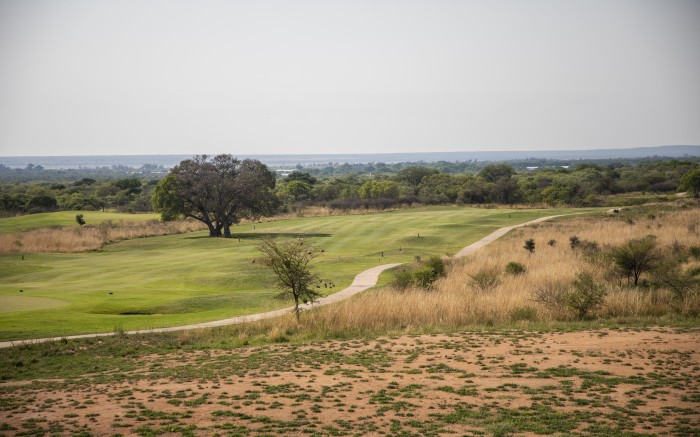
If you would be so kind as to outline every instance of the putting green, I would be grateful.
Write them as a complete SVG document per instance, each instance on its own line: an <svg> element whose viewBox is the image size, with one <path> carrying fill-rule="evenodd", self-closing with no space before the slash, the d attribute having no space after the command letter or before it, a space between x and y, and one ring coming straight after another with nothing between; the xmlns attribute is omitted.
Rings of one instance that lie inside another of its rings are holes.
<svg viewBox="0 0 700 437"><path fill-rule="evenodd" d="M410 209L372 214L317 217L241 225L233 228L233 239L209 238L205 232L136 239L110 244L100 251L68 254L27 254L24 259L16 254L0 255L0 296L17 295L19 289L32 296L63 300L70 303L59 311L52 309L37 309L0 314L0 340L9 340L91 333L154 328L196 323L268 311L288 306L291 302L275 298L279 293L268 269L253 261L261 254L256 248L262 237L287 238L305 238L325 251L313 265L327 283L319 290L326 296L349 285L358 272L380 264L408 262L433 255L449 255L501 227L524 222L543 216L580 212L585 210L522 210L488 209L448 206Z"/></svg>
<svg viewBox="0 0 700 437"><path fill-rule="evenodd" d="M68 302L51 298L23 296L0 295L0 313L5 313L18 311L41 310L60 307L68 305Z"/></svg>

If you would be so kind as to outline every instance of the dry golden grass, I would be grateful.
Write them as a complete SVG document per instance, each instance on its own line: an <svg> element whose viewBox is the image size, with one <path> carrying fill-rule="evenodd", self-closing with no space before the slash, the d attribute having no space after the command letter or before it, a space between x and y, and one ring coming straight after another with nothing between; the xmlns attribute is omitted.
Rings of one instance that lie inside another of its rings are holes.
<svg viewBox="0 0 700 437"><path fill-rule="evenodd" d="M68 253L82 252L100 249L107 243L136 238L183 233L199 230L207 228L202 223L192 220L186 220L162 223L158 219L145 222L104 222L96 226L43 228L25 232L0 235L0 253L37 253L41 252Z"/></svg>
<svg viewBox="0 0 700 437"><path fill-rule="evenodd" d="M388 288L362 294L346 301L316 309L303 315L299 324L290 316L229 328L233 334L245 338L261 335L273 340L292 333L329 336L360 335L367 332L444 330L481 324L547 322L576 319L576 314L565 308L552 308L533 300L533 293L538 287L553 286L569 288L579 272L588 271L608 292L602 307L592 313L592 317L652 317L672 314L691 315L700 313L700 293L694 293L682 302L675 300L670 290L634 289L610 276L606 265L589 261L581 250L571 250L568 237L576 234L581 240L596 241L602 249L651 234L656 236L661 247L667 248L672 245L700 246L700 208L691 209L656 213L654 219L644 215L630 223L618 215L573 218L521 228L465 258L451 261L447 277L438 281L432 290L410 289L402 291ZM498 272L498 285L485 292L473 286L471 276L488 268ZM511 260L526 266L526 273L516 276L505 273L505 266ZM531 255L523 248L524 241L531 238L537 243L535 253ZM687 263L686 268L700 264L692 260ZM557 240L554 245L547 244L551 240Z"/></svg>

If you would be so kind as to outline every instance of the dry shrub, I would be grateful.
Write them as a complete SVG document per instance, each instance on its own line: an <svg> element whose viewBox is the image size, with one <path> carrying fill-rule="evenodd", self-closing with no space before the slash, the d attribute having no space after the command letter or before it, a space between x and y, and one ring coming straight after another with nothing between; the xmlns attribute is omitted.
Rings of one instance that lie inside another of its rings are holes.
<svg viewBox="0 0 700 437"><path fill-rule="evenodd" d="M115 222L107 221L94 226L90 225L79 227L58 227L42 228L19 233L0 235L0 253L26 253L49 252L67 253L82 252L99 249L108 243L124 240L153 236L176 234L191 232L206 228L202 223L192 220L187 220L168 222L161 222L156 219L144 222Z"/></svg>

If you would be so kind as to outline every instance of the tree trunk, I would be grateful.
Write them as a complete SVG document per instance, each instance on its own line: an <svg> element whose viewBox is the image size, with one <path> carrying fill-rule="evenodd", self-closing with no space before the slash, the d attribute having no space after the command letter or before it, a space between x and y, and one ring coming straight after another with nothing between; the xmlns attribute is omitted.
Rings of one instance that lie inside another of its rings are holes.
<svg viewBox="0 0 700 437"><path fill-rule="evenodd" d="M297 321L298 323L300 320L300 315L299 302L299 298L297 294L295 293L293 293L294 298L295 302L295 309L294 309Z"/></svg>
<svg viewBox="0 0 700 437"><path fill-rule="evenodd" d="M224 227L223 225L224 231L224 238L230 238L232 237L230 229L230 225L228 223L224 223Z"/></svg>

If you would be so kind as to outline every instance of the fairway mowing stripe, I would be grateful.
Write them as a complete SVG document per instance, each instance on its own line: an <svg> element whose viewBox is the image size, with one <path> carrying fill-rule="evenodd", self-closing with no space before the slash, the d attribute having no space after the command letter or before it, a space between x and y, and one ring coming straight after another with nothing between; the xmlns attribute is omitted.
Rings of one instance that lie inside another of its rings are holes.
<svg viewBox="0 0 700 437"><path fill-rule="evenodd" d="M180 326L130 331L125 334L141 334L167 332L223 326L231 324L236 324L271 318L287 314L294 308L291 307L267 312L202 323ZM338 292L318 300L312 307L324 305L340 301L376 285L380 272L402 264L396 263L377 266L366 270L358 274L350 286ZM488 244L516 228L542 222L553 218L576 214L585 214L577 213L542 217L522 223L501 228L464 248L454 255L454 257L463 257ZM0 349L25 344L40 343L65 339L75 339L112 336L116 334L112 332L90 334L45 338L0 342ZM308 309L313 305L304 305L300 308Z"/></svg>

